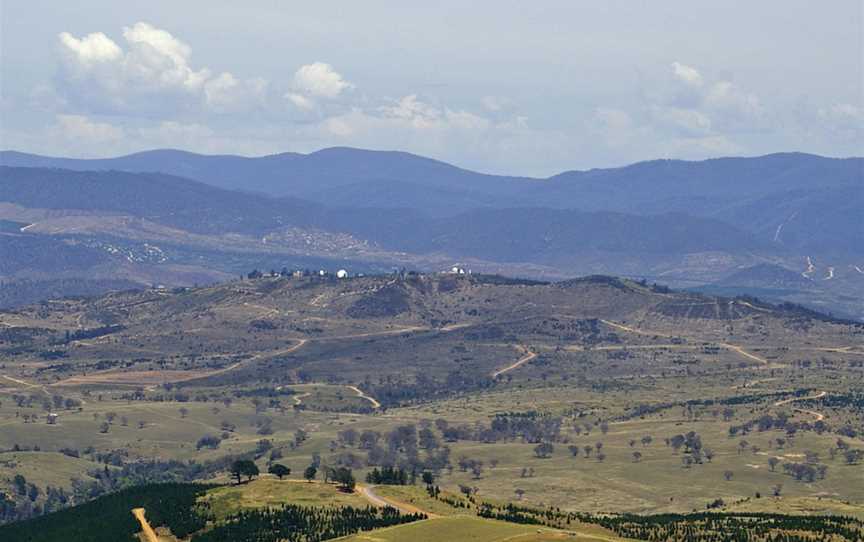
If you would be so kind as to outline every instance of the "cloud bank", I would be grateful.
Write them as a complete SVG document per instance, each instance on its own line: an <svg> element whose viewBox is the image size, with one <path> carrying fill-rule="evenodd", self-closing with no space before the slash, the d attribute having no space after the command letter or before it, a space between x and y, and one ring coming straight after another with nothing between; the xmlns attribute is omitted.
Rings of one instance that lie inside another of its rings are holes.
<svg viewBox="0 0 864 542"><path fill-rule="evenodd" d="M369 92L333 64L318 59L299 66L286 66L278 73L244 78L232 72L195 64L192 47L169 31L142 21L123 28L117 40L100 31L78 36L62 31L57 37L57 68L54 78L33 88L28 107L52 117L46 125L17 133L4 130L4 138L24 149L57 154L108 155L156 147L177 147L200 152L264 154L289 150L306 151L336 145L411 151L486 170L530 174L549 174L569 166L614 164L659 157L697 158L735 154L755 154L768 151L760 142L767 133L790 143L789 151L816 142L854 148L861 143L864 108L848 103L817 104L790 111L775 107L745 85L702 66L675 59L645 76L639 102L603 99L603 103L563 103L557 119L538 124L517 101L494 90L450 104L435 95L413 92L393 97Z"/></svg>

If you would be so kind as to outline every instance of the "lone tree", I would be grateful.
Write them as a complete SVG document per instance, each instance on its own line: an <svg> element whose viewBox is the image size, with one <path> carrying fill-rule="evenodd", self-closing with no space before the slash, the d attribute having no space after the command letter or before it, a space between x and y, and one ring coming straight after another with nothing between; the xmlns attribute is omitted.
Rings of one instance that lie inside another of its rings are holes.
<svg viewBox="0 0 864 542"><path fill-rule="evenodd" d="M284 477L290 475L291 469L281 464L274 464L276 463L270 465L268 472L273 475L277 476L280 480Z"/></svg>
<svg viewBox="0 0 864 542"><path fill-rule="evenodd" d="M734 475L733 471L729 470L725 470L727 471L724 471L723 475L726 481L730 481L732 479Z"/></svg>
<svg viewBox="0 0 864 542"><path fill-rule="evenodd" d="M231 474L237 479L237 484L241 483L242 476L246 476L248 481L250 481L259 474L259 470L256 464L251 460L244 460L240 459L233 462L230 469Z"/></svg>
<svg viewBox="0 0 864 542"><path fill-rule="evenodd" d="M340 490L347 492L353 492L356 484L355 479L350 468L340 467L335 469L332 475L332 479L338 484Z"/></svg>
<svg viewBox="0 0 864 542"><path fill-rule="evenodd" d="M551 443L545 442L537 445L534 449L535 455L539 458L546 458L550 457L554 450L554 447Z"/></svg>
<svg viewBox="0 0 864 542"><path fill-rule="evenodd" d="M780 462L779 458L775 457L771 457L768 459L768 463L771 471L774 472L776 468L776 467Z"/></svg>
<svg viewBox="0 0 864 542"><path fill-rule="evenodd" d="M304 473L304 477L310 484L312 480L314 480L317 474L317 468L315 465L311 465L305 469Z"/></svg>

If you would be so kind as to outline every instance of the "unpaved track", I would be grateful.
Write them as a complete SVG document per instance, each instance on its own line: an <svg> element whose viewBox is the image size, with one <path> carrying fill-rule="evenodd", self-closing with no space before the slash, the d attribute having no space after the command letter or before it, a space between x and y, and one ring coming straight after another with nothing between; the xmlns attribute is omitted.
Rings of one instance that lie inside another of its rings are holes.
<svg viewBox="0 0 864 542"><path fill-rule="evenodd" d="M376 409L381 407L381 404L374 398L366 394L361 390L357 387L352 385L346 386L355 392L359 398L369 401L372 405Z"/></svg>
<svg viewBox="0 0 864 542"><path fill-rule="evenodd" d="M496 378L501 375L517 368L532 360L537 357L536 352L528 351L527 348L522 347L522 349L526 351L526 354L518 360L512 364L506 367L496 371L491 374L492 378Z"/></svg>
<svg viewBox="0 0 864 542"><path fill-rule="evenodd" d="M375 506L382 507L390 506L398 510L403 513L410 514L424 514L430 518L440 517L436 514L432 514L413 505L406 503L387 497L382 497L376 494L372 487L362 484L358 484L355 489L358 494Z"/></svg>
<svg viewBox="0 0 864 542"><path fill-rule="evenodd" d="M132 513L141 525L144 536L148 542L160 542L160 539L150 525L145 516L145 508L134 508Z"/></svg>
<svg viewBox="0 0 864 542"><path fill-rule="evenodd" d="M745 350L740 346L723 342L716 342L717 345L732 351L742 356L757 362L766 366L771 366L771 363L766 359L751 353ZM639 330L625 325L616 323L602 318L601 322L624 331L646 336L668 337L672 337L672 335L656 332L651 332Z"/></svg>
<svg viewBox="0 0 864 542"><path fill-rule="evenodd" d="M804 397L797 397L779 401L774 403L775 407L800 401L813 399L817 399L827 396L827 391L822 391L814 396ZM825 415L816 411L796 408L795 410L804 413L814 416L817 421L822 421L825 419Z"/></svg>
<svg viewBox="0 0 864 542"><path fill-rule="evenodd" d="M7 380L26 387L31 389L35 388L39 389L48 396L49 393L47 389L44 385L38 384L34 384L6 375L0 375L3 378Z"/></svg>

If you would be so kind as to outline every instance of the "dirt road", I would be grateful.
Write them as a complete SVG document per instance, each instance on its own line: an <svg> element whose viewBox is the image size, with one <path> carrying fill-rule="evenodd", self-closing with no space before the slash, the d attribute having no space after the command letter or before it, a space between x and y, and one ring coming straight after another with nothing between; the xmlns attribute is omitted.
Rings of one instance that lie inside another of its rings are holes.
<svg viewBox="0 0 864 542"><path fill-rule="evenodd" d="M796 402L797 401L801 401L821 398L827 395L827 391L822 391L815 395L807 397L796 397L775 402L774 405L775 407ZM823 414L813 410L797 409L796 407L795 411L805 413L814 416L817 421L822 421L826 418Z"/></svg>
<svg viewBox="0 0 864 542"><path fill-rule="evenodd" d="M529 362L534 359L538 355L534 352L529 351L528 352L526 348L522 347L527 353L522 357L518 360L512 364L506 367L496 371L491 374L492 378L496 378L501 375L505 373L515 369Z"/></svg>
<svg viewBox="0 0 864 542"><path fill-rule="evenodd" d="M771 366L771 363L766 359L751 353L745 350L740 346L723 342L716 342L717 345L732 351L742 356L766 366ZM644 331L603 319L601 319L601 322L621 330L641 335L648 336L664 337L668 338L672 335L656 332Z"/></svg>
<svg viewBox="0 0 864 542"><path fill-rule="evenodd" d="M358 397L368 401L372 404L373 408L380 408L381 404L374 398L365 394L364 392L357 387L349 384L348 388L352 390L356 393Z"/></svg>
<svg viewBox="0 0 864 542"><path fill-rule="evenodd" d="M407 514L415 514L417 513L424 514L431 518L439 517L438 515L427 512L413 505L406 503L387 497L382 497L376 494L372 487L362 484L358 484L355 489L358 494L375 506L384 507L389 506L395 508L401 512Z"/></svg>
<svg viewBox="0 0 864 542"><path fill-rule="evenodd" d="M150 525L145 516L145 508L135 508L131 512L141 525L143 534L147 542L160 542L160 539Z"/></svg>

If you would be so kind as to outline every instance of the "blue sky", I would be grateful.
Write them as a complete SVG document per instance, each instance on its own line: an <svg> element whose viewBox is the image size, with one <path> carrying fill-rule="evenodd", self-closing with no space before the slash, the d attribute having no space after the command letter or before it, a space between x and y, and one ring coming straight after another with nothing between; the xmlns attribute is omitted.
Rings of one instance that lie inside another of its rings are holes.
<svg viewBox="0 0 864 542"><path fill-rule="evenodd" d="M861 155L863 118L862 2L841 0L824 3L787 1L698 3L685 1L477 2L217 2L152 0L146 3L93 0L85 2L4 1L0 10L0 147L46 154L93 157L171 146L200 152L258 155L284 151L306 152L334 145L407 150L482 171L545 175L568 169L611 166L660 157L693 159L797 150L835 156Z"/></svg>

